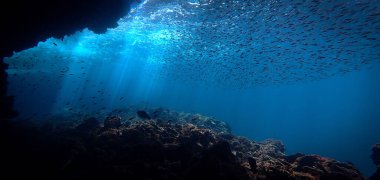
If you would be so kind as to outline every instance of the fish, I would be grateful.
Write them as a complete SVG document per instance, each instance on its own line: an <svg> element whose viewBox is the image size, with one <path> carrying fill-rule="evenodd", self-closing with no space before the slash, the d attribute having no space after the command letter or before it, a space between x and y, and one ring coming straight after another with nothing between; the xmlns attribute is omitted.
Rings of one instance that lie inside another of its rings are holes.
<svg viewBox="0 0 380 180"><path fill-rule="evenodd" d="M79 103L78 108L88 108L101 109L109 99L117 100L116 105L125 105L125 93L136 84L146 85L152 82L164 82L163 84L178 84L193 87L199 86L220 88L249 89L262 86L302 83L321 80L361 70L379 62L380 56L380 0L368 1L335 1L331 0L323 1L310 0L298 1L273 0L267 1L251 1L203 0L190 3L186 0L167 1L149 0L138 6L118 22L118 26L109 30L103 34L96 34L87 29L77 32L62 39L50 38L29 49L24 50L4 59L9 66L8 72L9 94L26 96L30 93L52 92L58 94L62 91L67 98L72 98L71 107ZM65 105L67 101L59 100L57 104Z"/></svg>

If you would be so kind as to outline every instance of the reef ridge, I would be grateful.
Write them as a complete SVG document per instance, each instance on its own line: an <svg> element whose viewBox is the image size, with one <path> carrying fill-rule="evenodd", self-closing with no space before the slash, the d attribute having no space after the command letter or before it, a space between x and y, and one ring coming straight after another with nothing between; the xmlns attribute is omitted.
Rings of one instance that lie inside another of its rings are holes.
<svg viewBox="0 0 380 180"><path fill-rule="evenodd" d="M51 179L180 179L236 179L259 180L282 179L306 180L349 179L361 180L365 179L357 169L351 164L316 155L307 155L303 154L285 155L285 145L279 140L270 139L260 142L256 142L243 137L233 135L227 123L208 117L197 114L179 113L165 109L160 108L156 109L135 109L126 111L118 110L108 114L101 122L98 117L90 117L83 120L66 122L62 121L46 121L42 123L35 123L28 121L20 121L12 123L5 142L5 152L3 156L6 167L2 179L28 178ZM9 173L15 170L21 173Z"/></svg>

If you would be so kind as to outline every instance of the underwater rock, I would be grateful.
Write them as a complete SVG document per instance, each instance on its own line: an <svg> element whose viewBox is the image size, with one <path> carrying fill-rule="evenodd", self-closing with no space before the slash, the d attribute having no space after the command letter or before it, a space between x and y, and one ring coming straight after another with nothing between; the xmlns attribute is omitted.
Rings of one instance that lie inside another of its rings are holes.
<svg viewBox="0 0 380 180"><path fill-rule="evenodd" d="M53 2L45 0L30 1L14 0L5 0L0 7L0 13L2 18L1 22L2 28L0 48L0 120L16 117L18 114L13 108L14 96L7 96L7 67L2 58L12 55L13 52L17 52L31 47L35 45L40 41L44 41L48 38L52 36L60 38L73 33L86 27L98 33L104 33L108 28L116 26L118 20L128 12L132 3L139 1L131 0L115 0L110 2L101 0L84 0L80 2L73 0L57 0ZM22 23L20 23L20 17L22 17Z"/></svg>
<svg viewBox="0 0 380 180"><path fill-rule="evenodd" d="M8 76L6 72L5 71L8 67L8 65L3 62L2 59L3 58L0 53L0 108L0 121L4 121L6 119L15 117L19 114L13 109L14 96L7 96L7 80Z"/></svg>
<svg viewBox="0 0 380 180"><path fill-rule="evenodd" d="M230 143L233 154L235 154L237 159L243 167L245 167L247 171L250 170L255 174L253 176L259 179L336 179L345 179L349 180L354 179L362 180L364 178L358 170L351 164L339 162L335 160L315 155L306 155L299 153L286 157L284 144L280 141L272 139L269 139L262 142L257 142L251 141L243 137L238 137L231 134L220 134L219 138L227 141Z"/></svg>
<svg viewBox="0 0 380 180"><path fill-rule="evenodd" d="M229 125L225 122L220 121L214 118L198 114L187 113L181 112L182 113L177 112L164 108L143 108L134 106L130 106L130 107L122 109L117 109L110 113L110 115L117 115L129 123L137 122L138 121L148 119L154 119L162 123L178 124L181 125L188 124L192 124L198 127L209 129L219 133L231 133L231 129ZM125 123L127 122L122 122Z"/></svg>
<svg viewBox="0 0 380 180"><path fill-rule="evenodd" d="M363 179L362 175L353 165L314 155L298 154L286 157L284 145L281 141L270 139L261 142L257 142L228 133L217 132L212 129L204 128L191 123L177 123L184 120L182 115L172 116L178 118L171 122L164 120L138 120L129 122L129 125L121 125L121 116L114 114L106 118L103 130L95 118L88 118L74 127L65 125L61 128L54 128L48 131L43 128L33 128L33 137L30 133L20 136L20 132L29 132L22 129L15 131L18 137L18 145L11 149L17 149L18 154L5 160L14 165L6 168L7 172L13 170L23 170L29 167L27 174L12 174L12 177L23 179L33 177L41 179L186 179L245 179L258 180L281 179L304 179L308 180L321 179ZM16 164L23 164L26 158L29 162L20 167ZM33 162L40 162L39 166L32 166ZM0 176L10 175L7 173ZM18 158L19 154L24 155Z"/></svg>
<svg viewBox="0 0 380 180"><path fill-rule="evenodd" d="M106 118L104 122L104 128L106 129L115 128L119 128L121 125L121 117L117 116L110 116Z"/></svg>
<svg viewBox="0 0 380 180"><path fill-rule="evenodd" d="M377 171L368 179L373 180L379 180L380 178L380 168L377 168Z"/></svg>
<svg viewBox="0 0 380 180"><path fill-rule="evenodd" d="M184 112L180 113L167 109L161 108L156 108L154 109L147 109L147 113L148 112L153 115L151 116L155 119L159 119L167 122L179 124L186 124L188 123L196 125L198 127L204 128L211 129L216 132L221 133L231 133L231 130L228 124L211 117L204 116L199 114L183 113Z"/></svg>
<svg viewBox="0 0 380 180"><path fill-rule="evenodd" d="M376 166L380 167L380 144L376 144L372 147L372 151L371 158Z"/></svg>
<svg viewBox="0 0 380 180"><path fill-rule="evenodd" d="M228 142L219 141L208 149L203 152L200 157L194 164L194 165L190 167L187 179L223 179L227 180L234 179L250 179L244 168L238 164L239 163L235 160L235 156L231 152Z"/></svg>
<svg viewBox="0 0 380 180"><path fill-rule="evenodd" d="M295 153L297 154L290 155L285 157L285 160L290 163L294 163L297 159L298 158L306 155L301 153Z"/></svg>
<svg viewBox="0 0 380 180"><path fill-rule="evenodd" d="M329 158L323 157L316 155L305 155L296 158L294 162L290 163L293 167L295 172L301 173L305 173L321 179L355 179L359 180L364 179L360 172L351 164L347 163L343 163Z"/></svg>
<svg viewBox="0 0 380 180"><path fill-rule="evenodd" d="M97 118L92 117L90 118L89 118L85 120L79 125L76 128L77 130L82 131L92 131L92 130L100 128L100 124L99 123L96 119Z"/></svg>
<svg viewBox="0 0 380 180"><path fill-rule="evenodd" d="M212 129L216 132L225 133L232 133L228 124L224 122L216 120L216 119L198 114L184 114L183 117L186 123L191 123L199 127L205 128Z"/></svg>
<svg viewBox="0 0 380 180"><path fill-rule="evenodd" d="M75 134L76 132L78 136L83 137L88 137L86 138L96 135L101 128L100 123L93 117L92 117L85 120L75 128Z"/></svg>
<svg viewBox="0 0 380 180"><path fill-rule="evenodd" d="M0 58L11 55L13 51L18 51L29 48L37 44L38 41L43 41L52 36L60 38L73 33L86 27L97 33L104 33L108 28L115 27L119 19L129 12L130 6L136 0L116 0L108 2L101 0L84 0L80 2L73 0L57 0L53 2L45 0L26 1L18 0L6 0L0 8L0 12L2 19L2 27L8 27L3 29L1 36L2 41L0 44ZM20 17L23 17L23 23L20 23Z"/></svg>
<svg viewBox="0 0 380 180"><path fill-rule="evenodd" d="M256 160L254 158L250 157L249 159L248 157L248 162L250 166L250 168L252 172L256 172L257 171L257 167Z"/></svg>

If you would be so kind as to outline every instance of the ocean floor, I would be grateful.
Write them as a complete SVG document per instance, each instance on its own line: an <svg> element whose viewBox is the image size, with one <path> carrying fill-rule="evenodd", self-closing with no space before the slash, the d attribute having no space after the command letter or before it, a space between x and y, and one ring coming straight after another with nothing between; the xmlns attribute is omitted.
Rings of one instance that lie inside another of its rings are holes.
<svg viewBox="0 0 380 180"><path fill-rule="evenodd" d="M340 162L330 158L299 153L291 155L285 155L285 145L279 140L270 139L260 142L233 135L228 125L216 119L198 114L180 113L161 108L141 109L131 107L104 114L98 113L93 116L65 115L55 116L42 120L16 120L2 124L1 135L3 143L2 167L5 167L1 179L142 179L250 179L254 180L285 179L321 180L358 179L366 179L350 162ZM376 165L380 165L380 145L374 146L372 157ZM379 179L379 171L370 179Z"/></svg>

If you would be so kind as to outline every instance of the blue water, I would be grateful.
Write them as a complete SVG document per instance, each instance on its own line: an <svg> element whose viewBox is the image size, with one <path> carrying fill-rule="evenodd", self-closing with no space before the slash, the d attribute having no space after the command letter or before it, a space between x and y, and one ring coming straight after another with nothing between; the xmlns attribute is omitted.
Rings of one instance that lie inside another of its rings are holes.
<svg viewBox="0 0 380 180"><path fill-rule="evenodd" d="M231 125L233 133L257 140L276 137L285 143L288 154L299 152L322 155L344 161L351 161L367 176L376 170L369 157L371 146L380 140L380 0L368 1L255 1L167 0L148 0L135 7L130 13L120 20L117 28L108 30L105 34L98 35L86 29L61 39L50 38L33 48L18 52L5 60L9 65L9 94L16 96L15 108L21 113L19 118L40 118L60 114L92 114L135 105L150 107L164 107L179 111L199 113L217 118Z"/></svg>

